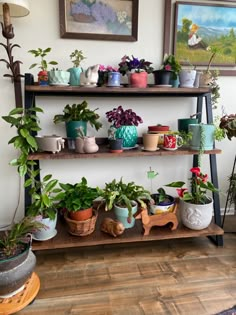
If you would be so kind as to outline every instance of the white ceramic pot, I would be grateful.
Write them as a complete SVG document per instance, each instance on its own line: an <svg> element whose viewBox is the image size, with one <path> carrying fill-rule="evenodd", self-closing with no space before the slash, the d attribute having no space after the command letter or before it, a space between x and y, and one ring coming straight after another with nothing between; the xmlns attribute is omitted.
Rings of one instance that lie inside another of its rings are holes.
<svg viewBox="0 0 236 315"><path fill-rule="evenodd" d="M43 136L35 136L35 139L37 143L39 151L46 151L54 153L58 153L59 152L64 148L64 144L65 140L62 137L53 135L52 136L46 136L48 135Z"/></svg>
<svg viewBox="0 0 236 315"><path fill-rule="evenodd" d="M180 214L182 223L187 227L193 230L201 230L207 228L211 222L212 218L213 210L213 201L209 196L209 203L205 204L194 204L180 200Z"/></svg>
<svg viewBox="0 0 236 315"><path fill-rule="evenodd" d="M194 87L194 84L196 76L196 70L188 70L184 69L186 70L181 70L179 74L180 86L181 87L186 87L190 88Z"/></svg>
<svg viewBox="0 0 236 315"><path fill-rule="evenodd" d="M33 238L34 239L40 241L48 240L54 237L57 233L56 227L57 219L57 211L56 214L54 221L48 218L43 218L40 216L39 216L35 219L40 222L46 226L46 228L43 228L32 234Z"/></svg>
<svg viewBox="0 0 236 315"><path fill-rule="evenodd" d="M58 70L52 70L48 72L49 84L52 85L69 85L70 77L70 72L66 71Z"/></svg>

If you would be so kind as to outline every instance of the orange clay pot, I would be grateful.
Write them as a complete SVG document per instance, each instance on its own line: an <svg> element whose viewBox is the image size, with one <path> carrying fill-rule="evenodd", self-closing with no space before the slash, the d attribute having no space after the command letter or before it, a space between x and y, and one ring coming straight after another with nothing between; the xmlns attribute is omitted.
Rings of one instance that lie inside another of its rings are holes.
<svg viewBox="0 0 236 315"><path fill-rule="evenodd" d="M93 214L92 211L92 206L91 208L80 210L73 212L69 212L69 215L72 220L79 221L83 221L87 220L91 218Z"/></svg>

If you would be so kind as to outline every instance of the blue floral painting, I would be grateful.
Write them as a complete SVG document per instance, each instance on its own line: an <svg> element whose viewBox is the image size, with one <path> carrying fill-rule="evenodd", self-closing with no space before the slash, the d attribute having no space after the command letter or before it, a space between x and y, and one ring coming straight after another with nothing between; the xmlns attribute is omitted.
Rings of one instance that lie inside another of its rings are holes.
<svg viewBox="0 0 236 315"><path fill-rule="evenodd" d="M66 0L66 31L70 33L102 34L109 35L117 35L128 36L132 35L132 23L133 1L128 0L124 1L112 0Z"/></svg>

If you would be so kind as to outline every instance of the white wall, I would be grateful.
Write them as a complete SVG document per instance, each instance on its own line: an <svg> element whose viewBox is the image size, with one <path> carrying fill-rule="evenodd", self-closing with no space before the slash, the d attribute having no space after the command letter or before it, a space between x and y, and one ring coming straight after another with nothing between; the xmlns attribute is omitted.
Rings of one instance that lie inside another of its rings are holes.
<svg viewBox="0 0 236 315"><path fill-rule="evenodd" d="M21 49L14 49L14 56L23 62L21 73L29 72L29 66L36 61L27 51L32 49L52 47L52 51L47 60L57 60L61 69L72 67L69 56L74 49L81 49L87 58L83 64L84 68L97 63L116 66L124 54L142 57L153 62L155 69L160 65L162 57L163 29L163 19L164 1L148 0L148 8L146 0L139 0L139 36L137 42L124 42L68 39L61 39L59 33L59 9L58 0L32 0L30 6L30 15L24 18L12 19L15 30L15 37L12 41L21 45ZM187 180L192 158L185 156L173 158L169 157L128 158L103 160L99 159L60 161L43 161L41 164L44 174L51 173L62 182L77 182L83 175L87 177L89 184L103 186L105 182L115 178L119 179L121 175L127 180L133 180L150 190L150 183L147 179L146 174L150 166L160 174L153 182L154 190L164 184L174 180ZM97 135L106 137L108 124L105 118L105 112L115 106L121 105L125 108L131 107L143 117L144 123L138 127L139 134L147 130L148 125L160 123L170 125L172 129L177 129L177 118L186 117L195 111L195 103L190 99L139 98L135 99L113 98L86 98L92 108L99 107L99 113L102 117L103 128ZM8 165L9 161L15 156L15 150L6 143L14 134L14 130L10 129L8 124L0 119L1 150L0 169L0 226L7 224L11 221L18 199L20 185L18 175L15 168ZM54 126L52 119L55 114L61 113L64 106L69 103L78 102L85 98L73 97L69 98L61 97L44 98L39 99L38 105L44 109L45 113L41 118L42 134L48 134L55 133L65 135L64 126ZM223 193L228 189L227 176L230 174L235 152L235 139L230 142L226 140L216 145L224 151L217 157L220 187ZM14 97L13 86L9 79L1 77L7 72L4 63L0 63L0 116L5 115L14 107ZM221 103L226 109L228 113L235 112L235 91L236 77L220 77L221 93ZM19 217L23 215L23 198L21 198L20 206L17 213ZM0 58L5 58L5 51L0 47ZM224 208L225 196L221 195L221 204ZM206 156L204 171L208 169ZM32 72L37 75L38 68Z"/></svg>

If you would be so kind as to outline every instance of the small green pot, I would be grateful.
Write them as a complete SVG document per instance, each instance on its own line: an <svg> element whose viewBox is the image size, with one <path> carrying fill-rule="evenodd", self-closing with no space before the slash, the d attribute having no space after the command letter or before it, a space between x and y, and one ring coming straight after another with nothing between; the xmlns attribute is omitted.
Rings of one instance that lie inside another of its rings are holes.
<svg viewBox="0 0 236 315"><path fill-rule="evenodd" d="M189 125L192 124L198 124L198 119L194 118L181 118L183 119L178 119L178 131L182 131L188 133L189 129Z"/></svg>
<svg viewBox="0 0 236 315"><path fill-rule="evenodd" d="M123 223L123 224L126 229L134 227L135 223L135 218L132 216L132 218L130 218L131 222L128 222L129 213L127 208L122 208L116 205L114 205L114 210L117 220L118 220ZM132 208L132 215L135 214L137 211L137 202Z"/></svg>

